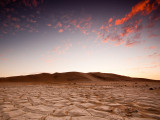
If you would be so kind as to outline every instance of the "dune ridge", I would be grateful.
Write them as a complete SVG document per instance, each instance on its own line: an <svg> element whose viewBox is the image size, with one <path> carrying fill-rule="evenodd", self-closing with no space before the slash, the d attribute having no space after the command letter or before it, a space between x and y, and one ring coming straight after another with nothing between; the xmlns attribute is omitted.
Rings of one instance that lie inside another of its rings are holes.
<svg viewBox="0 0 160 120"><path fill-rule="evenodd" d="M86 73L78 72L67 72L63 73L56 73L52 74L48 73L35 74L22 76L16 76L12 77L0 78L0 82L72 82L96 82L119 81L131 81L135 82L142 81L146 82L153 81L157 81L159 80L155 80L143 78L136 78L125 76L115 74L111 73L107 73L93 72Z"/></svg>

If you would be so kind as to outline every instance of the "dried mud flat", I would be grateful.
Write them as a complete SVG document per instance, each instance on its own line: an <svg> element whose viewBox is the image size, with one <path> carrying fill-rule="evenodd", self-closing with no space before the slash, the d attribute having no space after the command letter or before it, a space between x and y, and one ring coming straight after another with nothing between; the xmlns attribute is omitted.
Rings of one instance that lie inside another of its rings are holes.
<svg viewBox="0 0 160 120"><path fill-rule="evenodd" d="M137 83L131 83L127 82L130 84L124 83L126 84L119 84L115 83L96 85L88 85L78 84L74 85L66 84L59 84L61 85L55 84L39 84L35 85L31 84L25 85L27 84L22 84L18 85L14 84L8 85L0 85L0 120L160 120L160 84L154 83L156 84L149 85L152 83L144 83L140 85Z"/></svg>

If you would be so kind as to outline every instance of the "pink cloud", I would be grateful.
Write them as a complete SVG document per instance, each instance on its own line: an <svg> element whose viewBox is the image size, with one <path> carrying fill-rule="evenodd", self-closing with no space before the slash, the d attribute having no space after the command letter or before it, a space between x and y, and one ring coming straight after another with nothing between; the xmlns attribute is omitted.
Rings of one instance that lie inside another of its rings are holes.
<svg viewBox="0 0 160 120"><path fill-rule="evenodd" d="M60 55L64 54L72 47L72 43L68 41L65 41L65 43L63 45L55 47L56 48L52 49L53 52Z"/></svg>
<svg viewBox="0 0 160 120"><path fill-rule="evenodd" d="M51 27L53 25L51 24L47 24L48 27Z"/></svg>
<svg viewBox="0 0 160 120"><path fill-rule="evenodd" d="M124 23L125 22L126 22L134 16L139 13L143 14L141 15L146 15L150 14L153 10L157 9L156 3L157 5L157 2L159 6L159 0L155 1L151 3L150 4L150 0L144 0L140 2L134 6L132 8L131 12L127 14L124 18L118 19L115 21L115 25L119 25Z"/></svg>
<svg viewBox="0 0 160 120"><path fill-rule="evenodd" d="M111 25L113 24L109 24L109 27L113 26Z"/></svg>
<svg viewBox="0 0 160 120"><path fill-rule="evenodd" d="M62 23L60 22L58 22L55 27L55 28L60 27L62 27Z"/></svg>
<svg viewBox="0 0 160 120"><path fill-rule="evenodd" d="M124 40L119 40L121 41L115 41L117 42L113 45L118 46L119 46L123 44L124 44Z"/></svg>
<svg viewBox="0 0 160 120"><path fill-rule="evenodd" d="M9 33L3 30L2 31L3 34L6 34Z"/></svg>
<svg viewBox="0 0 160 120"><path fill-rule="evenodd" d="M131 47L136 45L140 42L139 41L131 40L133 41L129 40L128 40L125 45L127 47Z"/></svg>
<svg viewBox="0 0 160 120"><path fill-rule="evenodd" d="M62 33L63 31L63 29L59 29L59 31L57 32Z"/></svg>
<svg viewBox="0 0 160 120"><path fill-rule="evenodd" d="M97 39L104 39L104 34L98 31L97 34Z"/></svg>
<svg viewBox="0 0 160 120"><path fill-rule="evenodd" d="M52 50L54 51L52 52L59 52L57 51L61 48L58 46Z"/></svg>
<svg viewBox="0 0 160 120"><path fill-rule="evenodd" d="M93 33L96 32L94 29L92 31Z"/></svg>
<svg viewBox="0 0 160 120"><path fill-rule="evenodd" d="M136 33L133 38L134 39L140 39L141 35L140 33Z"/></svg>
<svg viewBox="0 0 160 120"><path fill-rule="evenodd" d="M133 28L129 27L125 27L124 30L124 32L120 34L121 37L125 36L129 36L127 35L133 32Z"/></svg>
<svg viewBox="0 0 160 120"><path fill-rule="evenodd" d="M20 21L20 19L16 17L14 17L13 16L12 21Z"/></svg>
<svg viewBox="0 0 160 120"><path fill-rule="evenodd" d="M76 28L81 28L79 23L77 26L76 24Z"/></svg>
<svg viewBox="0 0 160 120"><path fill-rule="evenodd" d="M37 21L32 19L29 19L29 22L33 23L37 23Z"/></svg>
<svg viewBox="0 0 160 120"><path fill-rule="evenodd" d="M148 46L150 47L145 47L145 49L155 49L157 47L155 46Z"/></svg>
<svg viewBox="0 0 160 120"><path fill-rule="evenodd" d="M40 4L44 2L44 0L22 0L24 5L27 7L36 7Z"/></svg>
<svg viewBox="0 0 160 120"><path fill-rule="evenodd" d="M152 16L149 17L149 22L147 26L145 27L150 28L151 28L155 26L157 20L158 21L160 19L159 10L158 10L154 12Z"/></svg>
<svg viewBox="0 0 160 120"><path fill-rule="evenodd" d="M108 21L108 23L111 23L113 20L113 18L110 18Z"/></svg>
<svg viewBox="0 0 160 120"><path fill-rule="evenodd" d="M102 25L100 28L100 30L104 30L104 26Z"/></svg>
<svg viewBox="0 0 160 120"><path fill-rule="evenodd" d="M86 35L88 35L87 30L81 29L82 33Z"/></svg>
<svg viewBox="0 0 160 120"><path fill-rule="evenodd" d="M36 7L38 4L37 0L31 0L34 2L32 2L34 7Z"/></svg>
<svg viewBox="0 0 160 120"><path fill-rule="evenodd" d="M88 18L81 18L78 20L74 20L76 19L71 20L70 24L74 26L76 29L80 30L83 34L88 35L89 31L90 27L91 29L91 23L92 25L91 20L93 18L90 17L86 17Z"/></svg>
<svg viewBox="0 0 160 120"><path fill-rule="evenodd" d="M119 35L115 35L114 37L113 35L110 41L114 43L115 46L119 46L123 44L124 43L124 39L123 41L122 39Z"/></svg>
<svg viewBox="0 0 160 120"><path fill-rule="evenodd" d="M158 35L153 33L149 35L149 38L153 38L158 37Z"/></svg>
<svg viewBox="0 0 160 120"><path fill-rule="evenodd" d="M18 29L20 29L20 25L18 24L17 24L14 26Z"/></svg>
<svg viewBox="0 0 160 120"><path fill-rule="evenodd" d="M108 36L102 40L103 43L107 43L109 40L109 36Z"/></svg>
<svg viewBox="0 0 160 120"><path fill-rule="evenodd" d="M55 28L60 28L67 31L67 30L73 32L77 31L78 30L85 35L88 35L89 34L92 23L91 20L92 18L91 17L81 18L75 19L71 19L72 17L68 15L64 15L63 17L62 15L62 19L61 21L63 22L63 26L61 22L58 22L55 26Z"/></svg>
<svg viewBox="0 0 160 120"><path fill-rule="evenodd" d="M133 23L129 25L127 25L127 26L122 28L123 31L124 32L119 35L122 37L127 36L132 33L134 32L138 32L142 29L142 25L140 24L142 20L141 18L140 20L136 21Z"/></svg>
<svg viewBox="0 0 160 120"><path fill-rule="evenodd" d="M9 26L7 24L3 23L3 26L5 27Z"/></svg>
<svg viewBox="0 0 160 120"><path fill-rule="evenodd" d="M150 21L148 25L147 24L147 28L151 28L154 27L154 23Z"/></svg>
<svg viewBox="0 0 160 120"><path fill-rule="evenodd" d="M55 61L55 57L48 55L42 55L42 59L41 57L42 61L43 61L48 64L50 64L54 62Z"/></svg>
<svg viewBox="0 0 160 120"><path fill-rule="evenodd" d="M143 29L141 28L143 28L141 23L142 21L142 19L139 20L137 20L129 24L125 24L122 28L121 26L119 27L115 26L115 27L108 28L107 26L102 25L101 27L101 31L98 31L97 33L97 37L98 39L102 39L103 44L104 43L107 43L109 40L111 44L112 43L116 46L118 46L123 44L127 47L133 47L131 46L136 45L141 42L136 39L140 39L141 35L139 32ZM133 39L132 41L130 40L129 39L133 38L131 39ZM118 31L122 31L121 33ZM127 42L126 43L126 44L123 43ZM128 39L126 38L130 38Z"/></svg>
<svg viewBox="0 0 160 120"><path fill-rule="evenodd" d="M71 28L70 27L72 26L68 25L64 25L64 29L67 30L71 31Z"/></svg>
<svg viewBox="0 0 160 120"><path fill-rule="evenodd" d="M155 52L152 54L148 55L149 58L160 58L160 54L156 52Z"/></svg>
<svg viewBox="0 0 160 120"><path fill-rule="evenodd" d="M72 20L71 23L72 25L76 26L76 22L77 24L76 20Z"/></svg>

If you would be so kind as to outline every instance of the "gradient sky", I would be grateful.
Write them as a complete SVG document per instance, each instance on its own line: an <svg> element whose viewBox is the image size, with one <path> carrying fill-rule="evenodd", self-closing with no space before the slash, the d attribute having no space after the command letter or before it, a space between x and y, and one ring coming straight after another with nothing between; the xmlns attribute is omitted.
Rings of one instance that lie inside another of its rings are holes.
<svg viewBox="0 0 160 120"><path fill-rule="evenodd" d="M97 72L112 73L129 76L156 79L160 80L160 0L1 0L0 3L0 77L4 77L31 74L46 72L48 73L76 71L83 72Z"/></svg>

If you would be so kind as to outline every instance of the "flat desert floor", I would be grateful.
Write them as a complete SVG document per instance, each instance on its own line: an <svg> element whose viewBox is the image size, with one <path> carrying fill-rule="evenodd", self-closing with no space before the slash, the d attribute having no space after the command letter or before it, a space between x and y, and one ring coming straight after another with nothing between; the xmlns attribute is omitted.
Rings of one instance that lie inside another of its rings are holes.
<svg viewBox="0 0 160 120"><path fill-rule="evenodd" d="M96 85L98 84L89 85L85 84L48 84L1 84L0 87L0 120L160 120L160 83L138 83L130 82L126 83L110 82L110 83Z"/></svg>

